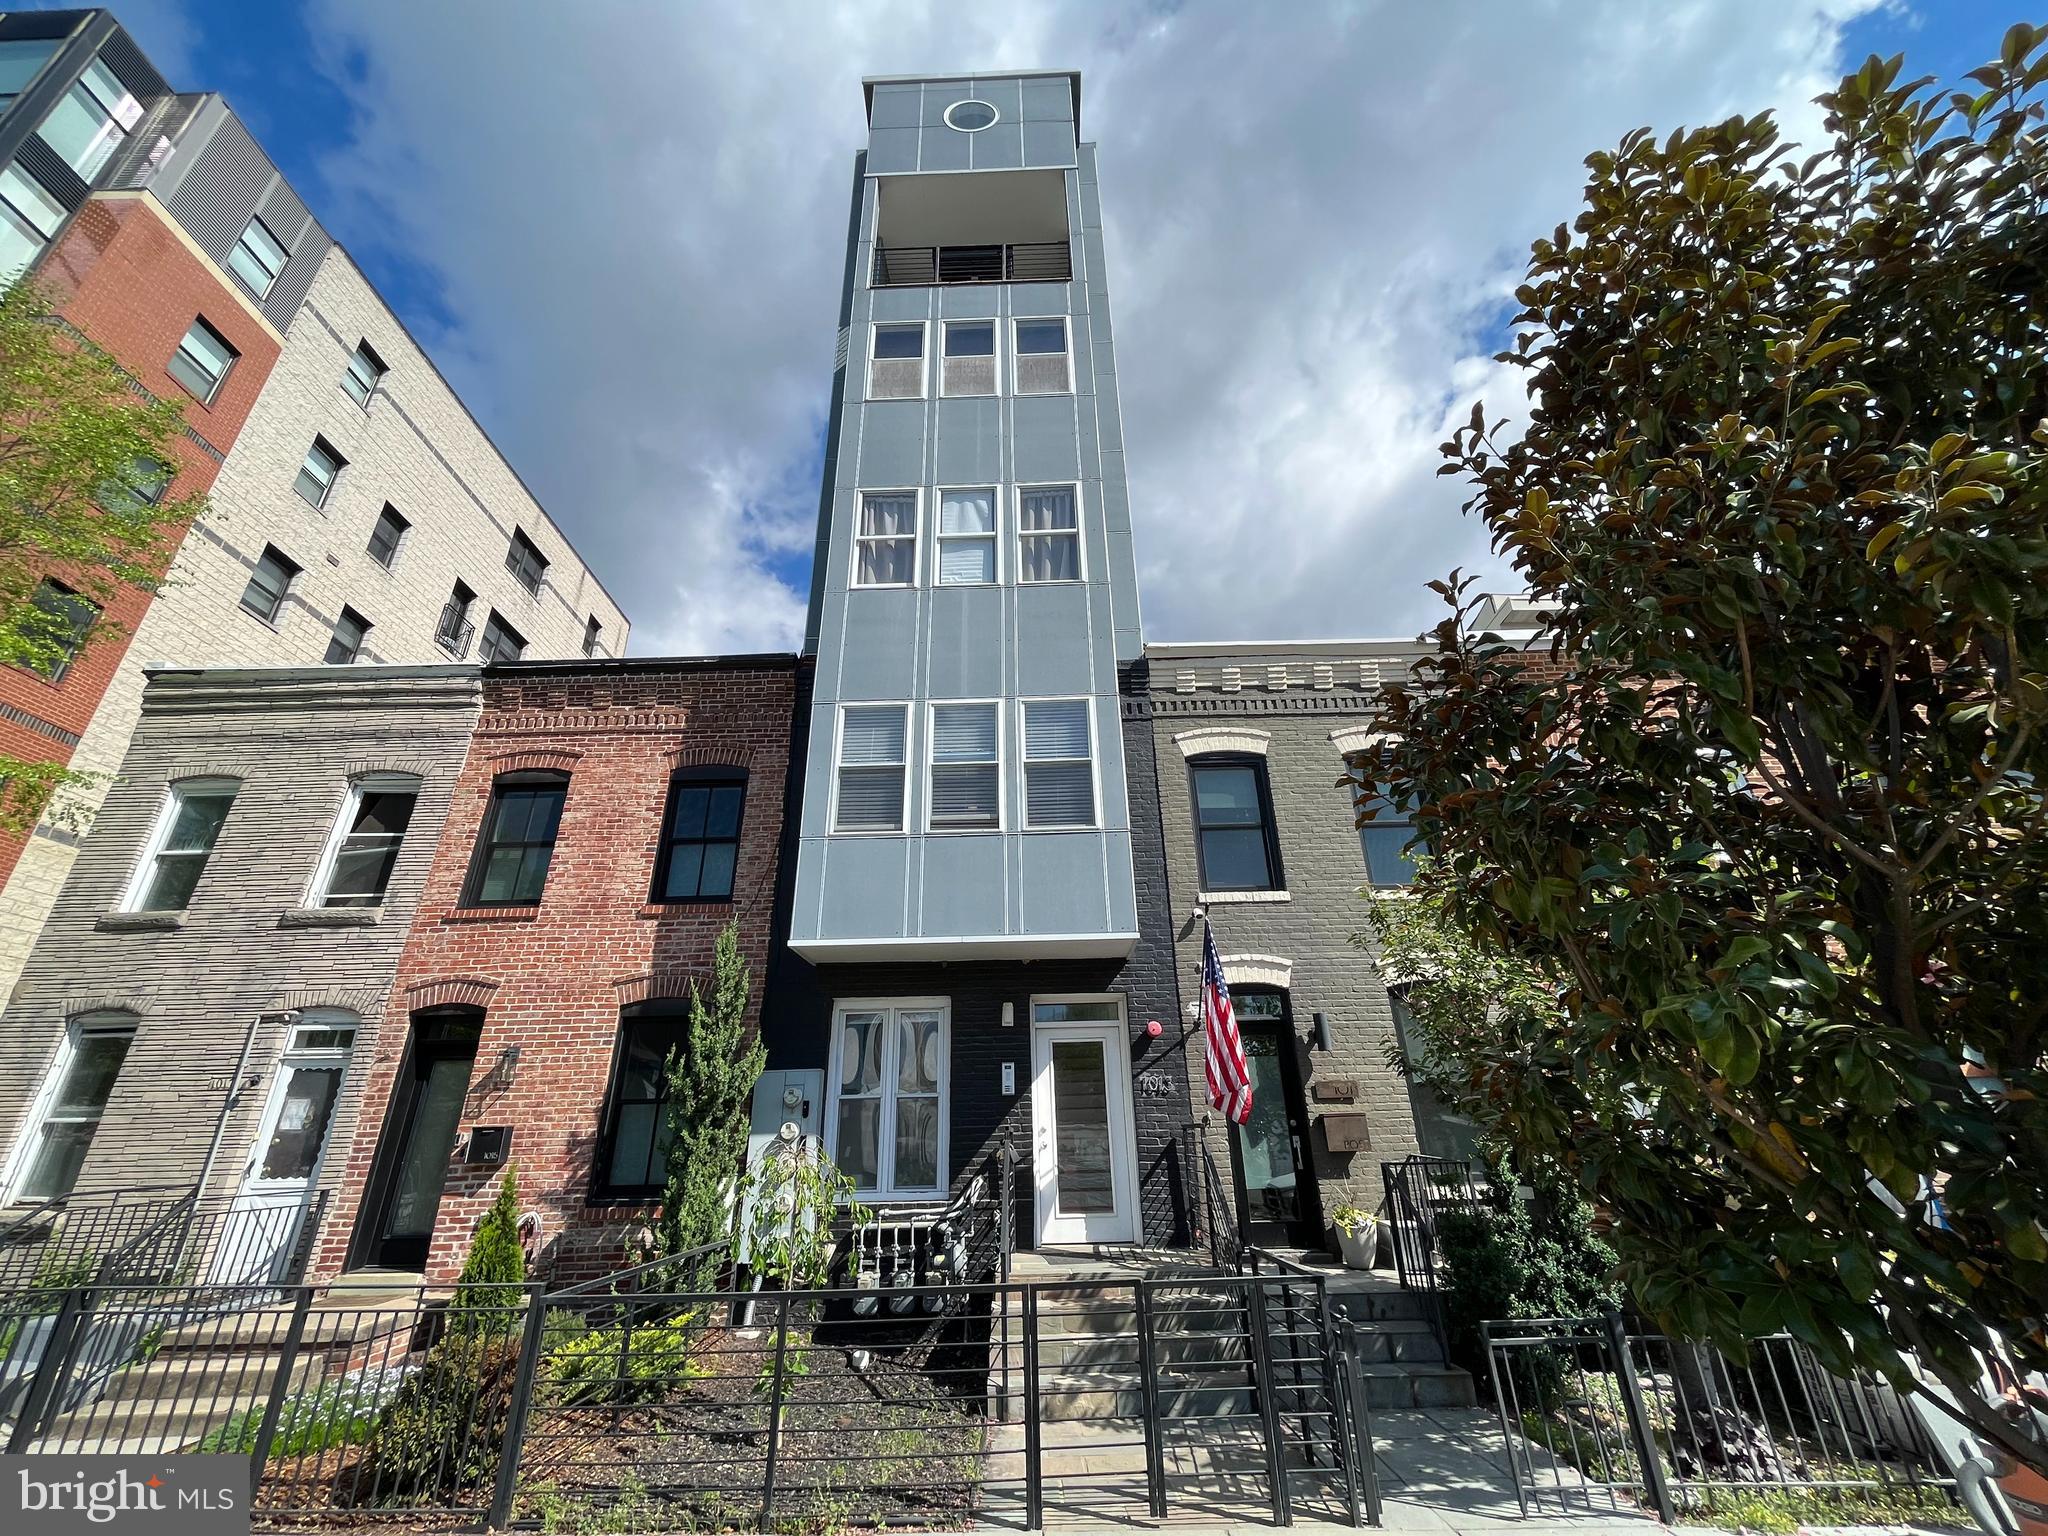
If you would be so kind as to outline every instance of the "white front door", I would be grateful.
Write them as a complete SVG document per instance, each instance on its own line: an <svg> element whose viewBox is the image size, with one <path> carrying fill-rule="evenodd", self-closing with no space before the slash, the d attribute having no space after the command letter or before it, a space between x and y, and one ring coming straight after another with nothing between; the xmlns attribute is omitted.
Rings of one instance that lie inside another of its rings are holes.
<svg viewBox="0 0 2048 1536"><path fill-rule="evenodd" d="M305 1236L312 1198L348 1067L354 1036L353 1026L315 1023L296 1026L279 1066L239 1189L224 1220L209 1269L209 1279L220 1284L263 1284L278 1281Z"/></svg>
<svg viewBox="0 0 2048 1536"><path fill-rule="evenodd" d="M1038 1242L1050 1246L1075 1243L1133 1243L1138 1238L1136 1162L1126 1035L1119 1001L1108 999L1066 1000L1034 1000L1032 1108ZM1102 1018L1106 1012L1117 1022L1080 1021Z"/></svg>

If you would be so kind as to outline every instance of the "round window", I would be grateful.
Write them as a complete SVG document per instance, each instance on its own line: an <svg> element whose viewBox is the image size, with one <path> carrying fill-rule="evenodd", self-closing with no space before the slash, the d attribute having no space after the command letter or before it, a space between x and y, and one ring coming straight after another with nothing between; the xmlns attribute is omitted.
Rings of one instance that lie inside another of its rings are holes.
<svg viewBox="0 0 2048 1536"><path fill-rule="evenodd" d="M964 100L953 104L945 111L944 118L947 125L957 130L970 132L984 129L994 124L998 118L997 110L989 103L977 100Z"/></svg>

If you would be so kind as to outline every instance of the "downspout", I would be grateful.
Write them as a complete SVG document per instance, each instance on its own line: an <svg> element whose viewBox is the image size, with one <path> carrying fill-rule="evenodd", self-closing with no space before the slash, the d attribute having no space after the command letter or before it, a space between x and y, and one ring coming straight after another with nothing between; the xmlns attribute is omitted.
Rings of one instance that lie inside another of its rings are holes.
<svg viewBox="0 0 2048 1536"><path fill-rule="evenodd" d="M298 1010L283 1010L272 1012L260 1012L254 1016L245 1036L237 1066L226 1091L207 1152L194 1191L195 1200L203 1198L222 1146L231 1113L241 1093L241 1085L247 1072L257 1033L266 1020L291 1020L298 1017Z"/></svg>

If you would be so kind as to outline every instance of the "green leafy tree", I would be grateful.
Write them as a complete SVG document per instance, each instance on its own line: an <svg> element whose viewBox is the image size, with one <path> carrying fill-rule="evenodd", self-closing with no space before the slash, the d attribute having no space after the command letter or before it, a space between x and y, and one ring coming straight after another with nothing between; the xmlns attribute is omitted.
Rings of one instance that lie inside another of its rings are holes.
<svg viewBox="0 0 2048 1536"><path fill-rule="evenodd" d="M1466 1075L1524 1156L1553 1161L1610 1215L1626 1283L1670 1332L1736 1349L1744 1338L1787 1329L1840 1368L1859 1361L1905 1382L1908 1352L1955 1394L1978 1433L2043 1471L2048 1449L2014 1430L1977 1390L1980 1346L2048 1367L2048 1113L2042 1037L2048 1014L2048 692L2048 281L2048 163L2042 34L2022 24L1962 91L1944 92L1875 57L1825 97L1825 142L1789 146L1767 113L1655 139L1643 130L1591 158L1583 211L1533 247L1510 364L1526 372L1528 421L1517 436L1479 410L1444 448L1478 515L1551 619L1554 667L1471 629L1465 582L1437 584L1453 608L1416 678L1381 701L1382 741L1358 760L1359 786L1415 802L1445 920L1556 985L1559 1011L1478 1043Z"/></svg>
<svg viewBox="0 0 2048 1536"><path fill-rule="evenodd" d="M0 292L0 663L51 673L75 650L106 640L116 627L104 618L85 626L93 607L104 608L125 586L152 589L168 563L175 531L203 510L203 497L159 497L186 422L177 402L152 400L120 365L57 318L49 293L24 280ZM19 830L40 816L55 791L74 777L53 762L0 757L0 827ZM62 584L73 596L42 587L45 577Z"/></svg>
<svg viewBox="0 0 2048 1536"><path fill-rule="evenodd" d="M765 1050L747 1020L752 975L741 952L737 922L722 929L716 941L708 1003L693 982L683 1044L666 1065L669 1094L666 1124L667 1176L656 1242L664 1256L727 1242L732 1233L735 1193L747 1147L749 1097L765 1065ZM712 1252L692 1272L691 1289L715 1284L722 1256Z"/></svg>

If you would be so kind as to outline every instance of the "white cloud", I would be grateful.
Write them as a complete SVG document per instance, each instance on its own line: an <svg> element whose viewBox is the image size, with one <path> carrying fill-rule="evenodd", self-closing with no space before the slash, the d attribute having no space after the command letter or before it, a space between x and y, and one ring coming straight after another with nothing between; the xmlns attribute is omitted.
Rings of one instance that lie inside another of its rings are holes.
<svg viewBox="0 0 2048 1536"><path fill-rule="evenodd" d="M1643 122L1665 128L1773 105L1811 126L1810 98L1830 81L1840 22L1875 0L1615 0L1573 4L1051 5L553 6L317 0L310 24L355 110L349 147L327 166L345 198L328 218L356 248L385 239L435 274L447 327L428 344L636 621L634 650L649 653L788 647L799 637L805 591L774 574L800 564L813 536L852 155L861 140L860 75L1030 65L1084 70L1085 133L1098 141L1147 632L1161 639L1410 633L1435 616L1422 584L1455 563L1492 568L1454 482L1435 478L1435 445L1482 391L1497 411L1511 405L1512 382L1489 360L1528 239L1575 212L1584 154Z"/></svg>

